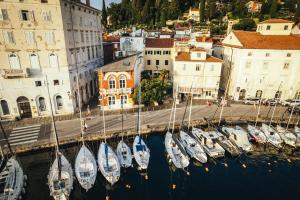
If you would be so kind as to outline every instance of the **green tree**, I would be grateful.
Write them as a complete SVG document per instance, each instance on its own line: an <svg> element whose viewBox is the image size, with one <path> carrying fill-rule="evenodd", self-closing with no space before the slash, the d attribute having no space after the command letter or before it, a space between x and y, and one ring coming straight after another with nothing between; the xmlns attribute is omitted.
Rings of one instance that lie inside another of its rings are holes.
<svg viewBox="0 0 300 200"><path fill-rule="evenodd" d="M208 0L207 16L210 20L214 18L216 14L216 0Z"/></svg>
<svg viewBox="0 0 300 200"><path fill-rule="evenodd" d="M271 18L272 18L276 17L278 6L277 0L272 0L272 3L270 9L270 14Z"/></svg>
<svg viewBox="0 0 300 200"><path fill-rule="evenodd" d="M104 27L107 27L107 12L105 2L105 0L103 0L102 3L102 23Z"/></svg>
<svg viewBox="0 0 300 200"><path fill-rule="evenodd" d="M200 3L200 22L204 22L205 18L205 6L206 0L201 0Z"/></svg>
<svg viewBox="0 0 300 200"><path fill-rule="evenodd" d="M151 19L151 15L149 14L150 12L150 0L147 0L144 6L141 14L143 24L144 23L148 23Z"/></svg>
<svg viewBox="0 0 300 200"><path fill-rule="evenodd" d="M297 23L298 22L300 22L300 0L297 0L297 7L295 15Z"/></svg>
<svg viewBox="0 0 300 200"><path fill-rule="evenodd" d="M250 18L245 18L247 19L241 19L239 23L235 24L233 27L234 30L238 30L251 31L255 30L257 26L256 25L256 24L254 20Z"/></svg>

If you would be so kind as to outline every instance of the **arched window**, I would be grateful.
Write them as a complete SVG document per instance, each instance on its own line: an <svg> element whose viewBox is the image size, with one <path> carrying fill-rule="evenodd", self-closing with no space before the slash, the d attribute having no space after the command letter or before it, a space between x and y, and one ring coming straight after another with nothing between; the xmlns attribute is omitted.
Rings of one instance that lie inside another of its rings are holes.
<svg viewBox="0 0 300 200"><path fill-rule="evenodd" d="M30 59L31 67L35 69L40 69L40 65L38 55L34 53L33 53L31 54L30 55Z"/></svg>
<svg viewBox="0 0 300 200"><path fill-rule="evenodd" d="M278 99L280 99L282 94L282 91L277 91L275 94L275 98Z"/></svg>
<svg viewBox="0 0 300 200"><path fill-rule="evenodd" d="M243 89L241 91L240 89L239 96L239 100L241 100L245 99L246 95L246 91L247 90Z"/></svg>
<svg viewBox="0 0 300 200"><path fill-rule="evenodd" d="M40 112L46 111L46 105L45 98L43 97L39 97L38 100L38 107Z"/></svg>
<svg viewBox="0 0 300 200"><path fill-rule="evenodd" d="M263 94L262 90L257 90L256 93L255 97L257 98L261 98L262 96L262 92Z"/></svg>
<svg viewBox="0 0 300 200"><path fill-rule="evenodd" d="M58 66L58 58L56 54L52 53L49 55L49 61L50 67L57 68Z"/></svg>
<svg viewBox="0 0 300 200"><path fill-rule="evenodd" d="M126 88L126 77L125 76L121 76L119 80L119 88Z"/></svg>
<svg viewBox="0 0 300 200"><path fill-rule="evenodd" d="M10 113L7 101L5 100L1 100L1 106L2 114L5 115L9 115Z"/></svg>
<svg viewBox="0 0 300 200"><path fill-rule="evenodd" d="M56 106L57 110L62 110L63 108L63 100L61 96L59 95L57 95L55 99L56 101Z"/></svg>
<svg viewBox="0 0 300 200"><path fill-rule="evenodd" d="M116 87L116 81L114 77L111 77L109 80L109 89L115 89Z"/></svg>
<svg viewBox="0 0 300 200"><path fill-rule="evenodd" d="M295 95L295 99L300 99L300 92L297 92Z"/></svg>
<svg viewBox="0 0 300 200"><path fill-rule="evenodd" d="M9 57L9 62L12 70L13 69L20 69L20 64L19 57L15 54L10 54Z"/></svg>

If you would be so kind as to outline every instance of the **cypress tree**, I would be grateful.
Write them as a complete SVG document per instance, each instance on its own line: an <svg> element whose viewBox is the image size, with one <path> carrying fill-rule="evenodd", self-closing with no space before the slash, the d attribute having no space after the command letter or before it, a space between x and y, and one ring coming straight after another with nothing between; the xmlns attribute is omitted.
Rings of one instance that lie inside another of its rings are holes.
<svg viewBox="0 0 300 200"><path fill-rule="evenodd" d="M107 25L107 13L106 9L105 0L103 0L102 5L102 23L105 28Z"/></svg>
<svg viewBox="0 0 300 200"><path fill-rule="evenodd" d="M205 18L204 20L205 16L205 4L206 0L200 0L200 22L204 22Z"/></svg>
<svg viewBox="0 0 300 200"><path fill-rule="evenodd" d="M270 14L271 18L272 18L276 17L277 7L278 9L277 0L272 0L272 3L270 9Z"/></svg>
<svg viewBox="0 0 300 200"><path fill-rule="evenodd" d="M297 23L298 22L300 22L300 0L297 0L297 6L295 15Z"/></svg>

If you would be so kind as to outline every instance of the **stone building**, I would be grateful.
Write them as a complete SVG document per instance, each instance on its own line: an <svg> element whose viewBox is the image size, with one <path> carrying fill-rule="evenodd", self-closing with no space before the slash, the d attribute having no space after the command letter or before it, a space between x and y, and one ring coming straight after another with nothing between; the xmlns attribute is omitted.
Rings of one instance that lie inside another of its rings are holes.
<svg viewBox="0 0 300 200"><path fill-rule="evenodd" d="M57 115L74 113L78 109L76 76L77 68L79 72L79 83L81 100L83 104L88 102L97 92L97 85L96 76L94 69L102 65L103 54L102 45L101 11L91 7L89 1L82 3L80 1L60 0L27 0L23 1L15 0L4 0L0 2L0 30L0 58L1 62L0 69L0 98L1 104L0 108L1 118L31 117L46 116L50 114L50 100L53 106L54 114ZM47 81L48 83L50 92L50 99L47 92Z"/></svg>

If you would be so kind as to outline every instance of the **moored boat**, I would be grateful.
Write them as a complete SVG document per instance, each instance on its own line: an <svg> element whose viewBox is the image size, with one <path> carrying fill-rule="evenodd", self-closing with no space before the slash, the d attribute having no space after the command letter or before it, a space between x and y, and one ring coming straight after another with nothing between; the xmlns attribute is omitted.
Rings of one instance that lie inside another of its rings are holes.
<svg viewBox="0 0 300 200"><path fill-rule="evenodd" d="M248 124L247 127L248 132L251 138L257 143L261 144L265 144L267 142L267 138L263 132L254 126Z"/></svg>
<svg viewBox="0 0 300 200"><path fill-rule="evenodd" d="M279 125L277 125L276 128L277 131L280 136L285 144L290 145L290 146L294 147L296 146L296 142L297 138L293 133L284 128Z"/></svg>
<svg viewBox="0 0 300 200"><path fill-rule="evenodd" d="M130 147L125 143L123 139L118 143L117 148L117 156L119 160L121 166L125 168L131 167L132 165L132 155Z"/></svg>
<svg viewBox="0 0 300 200"><path fill-rule="evenodd" d="M278 148L281 148L282 146L282 142L283 142L280 136L272 127L267 125L263 123L261 127L261 129L264 133L266 135L267 141L268 142L274 146Z"/></svg>

